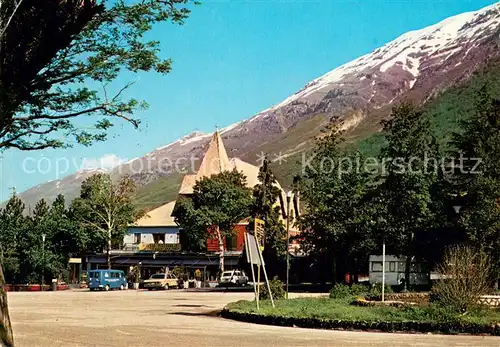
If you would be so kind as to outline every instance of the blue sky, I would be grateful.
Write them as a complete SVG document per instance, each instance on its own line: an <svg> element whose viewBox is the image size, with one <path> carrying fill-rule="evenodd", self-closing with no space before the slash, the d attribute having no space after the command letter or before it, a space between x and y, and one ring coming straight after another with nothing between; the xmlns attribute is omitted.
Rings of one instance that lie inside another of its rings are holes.
<svg viewBox="0 0 500 347"><path fill-rule="evenodd" d="M119 159L139 157L192 131L212 132L216 124L225 126L246 118L281 101L313 79L388 42L407 31L425 27L453 15L478 9L496 2L492 0L368 0L351 1L329 0L261 1L257 0L201 0L202 4L194 8L192 14L184 26L158 25L149 36L161 42L162 56L174 59L173 71L165 77L146 72L137 76L123 75L115 84L116 88L132 80L138 80L127 94L148 101L149 109L138 114L142 121L141 129L137 131L127 124L119 124L110 132L108 141L87 148L80 146L63 150L48 150L27 153L14 150L5 151L0 157L0 201L7 199L12 186L21 192L35 185L61 176L54 167L58 158L67 157L74 162L68 173L75 172L83 158L102 159L111 163ZM41 163L40 170L34 170L34 160Z"/></svg>

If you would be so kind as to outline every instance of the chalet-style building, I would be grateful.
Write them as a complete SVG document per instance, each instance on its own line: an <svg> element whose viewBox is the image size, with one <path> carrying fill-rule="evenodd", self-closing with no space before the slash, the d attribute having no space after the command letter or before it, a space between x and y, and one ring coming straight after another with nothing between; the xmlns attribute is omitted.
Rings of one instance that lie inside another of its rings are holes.
<svg viewBox="0 0 500 347"><path fill-rule="evenodd" d="M129 226L127 234L124 238L124 244L122 249L112 251L113 268L126 270L131 266L140 264L144 277L167 268L171 269L176 266L182 266L193 271L199 269L205 273L205 280L213 280L218 269L218 253L219 249L217 241L207 236L206 253L189 253L182 250L180 239L181 230L172 215L176 202L172 201L148 212L145 216ZM247 187L252 188L259 183L258 179L259 167L235 158L229 159L219 132L215 132L208 146L199 168L195 174L189 174L184 177L179 190L179 196L189 196L193 194L193 187L201 178L210 176L235 169L243 173L246 177ZM225 239L225 267L229 269L237 267L242 252L244 248L244 234L247 230L248 220L244 219L234 227L234 236L229 238ZM101 254L87 255L87 270L106 266L106 254ZM282 212L286 211L283 204L286 199L285 193L278 184L283 194L276 203L282 205ZM296 228L291 228L291 234L297 234ZM298 244L294 244L291 248L297 248Z"/></svg>
<svg viewBox="0 0 500 347"><path fill-rule="evenodd" d="M172 212L176 201L172 201L149 212L135 223L129 227L128 232L124 238L124 249L136 251L160 251L164 252L173 251L180 251L179 233L180 229L172 216Z"/></svg>

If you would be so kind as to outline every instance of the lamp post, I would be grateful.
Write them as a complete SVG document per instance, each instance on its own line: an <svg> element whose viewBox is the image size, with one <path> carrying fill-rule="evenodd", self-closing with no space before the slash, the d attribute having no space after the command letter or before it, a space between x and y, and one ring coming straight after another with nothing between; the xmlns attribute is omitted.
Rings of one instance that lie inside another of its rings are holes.
<svg viewBox="0 0 500 347"><path fill-rule="evenodd" d="M386 256L386 251L385 238L385 234L383 235L382 252L382 292L381 301L384 302L385 300L385 280L386 272L385 274Z"/></svg>
<svg viewBox="0 0 500 347"><path fill-rule="evenodd" d="M287 235L286 250L286 299L288 299L289 289L289 270L290 266L289 253L289 237L290 215L290 203L292 195L292 191L288 191L290 192L287 192L286 201L286 231Z"/></svg>
<svg viewBox="0 0 500 347"><path fill-rule="evenodd" d="M41 285L41 291L43 291L44 281L45 262L45 243L46 235L44 234L42 234L42 268Z"/></svg>

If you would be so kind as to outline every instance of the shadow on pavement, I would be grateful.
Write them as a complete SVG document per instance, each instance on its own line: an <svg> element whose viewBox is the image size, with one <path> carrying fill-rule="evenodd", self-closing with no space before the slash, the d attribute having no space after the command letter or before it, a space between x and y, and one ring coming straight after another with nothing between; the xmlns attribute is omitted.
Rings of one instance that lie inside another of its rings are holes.
<svg viewBox="0 0 500 347"><path fill-rule="evenodd" d="M175 307L186 307L191 308L206 307L210 307L210 306L199 304L178 304L176 305L172 305Z"/></svg>
<svg viewBox="0 0 500 347"><path fill-rule="evenodd" d="M212 310L214 311L198 312L169 312L168 314L174 315L187 316L200 316L213 317L217 317L219 316L221 311L219 310Z"/></svg>

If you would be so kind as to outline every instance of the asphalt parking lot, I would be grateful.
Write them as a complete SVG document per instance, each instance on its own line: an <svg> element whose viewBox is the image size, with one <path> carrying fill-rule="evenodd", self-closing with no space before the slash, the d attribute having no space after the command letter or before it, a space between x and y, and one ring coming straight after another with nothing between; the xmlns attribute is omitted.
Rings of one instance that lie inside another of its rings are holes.
<svg viewBox="0 0 500 347"><path fill-rule="evenodd" d="M232 321L217 317L216 312L232 301L252 298L253 293L221 292L200 292L177 290L170 291L121 291L103 292L73 291L34 293L22 292L9 293L8 299L14 330L16 346L63 346L67 347L80 346L241 346L257 347L286 346L385 346L499 346L499 337L416 335L313 330L256 325Z"/></svg>

